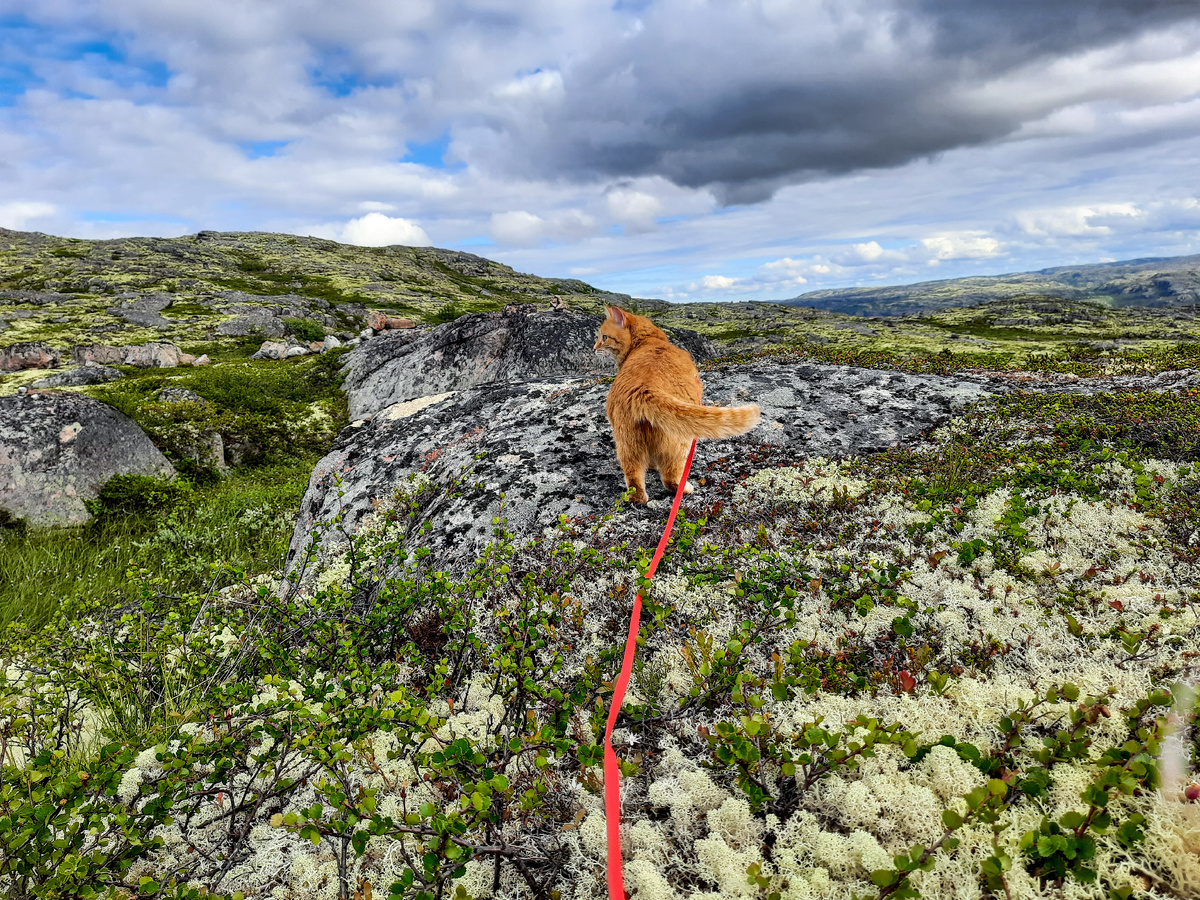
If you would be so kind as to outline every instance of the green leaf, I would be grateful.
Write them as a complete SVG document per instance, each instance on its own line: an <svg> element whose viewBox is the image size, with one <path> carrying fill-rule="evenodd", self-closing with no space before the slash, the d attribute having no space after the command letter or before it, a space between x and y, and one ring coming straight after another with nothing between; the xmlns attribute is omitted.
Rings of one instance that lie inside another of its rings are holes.
<svg viewBox="0 0 1200 900"><path fill-rule="evenodd" d="M880 869L872 872L870 876L873 883L880 887L888 887L896 883L901 877L900 873L891 869Z"/></svg>

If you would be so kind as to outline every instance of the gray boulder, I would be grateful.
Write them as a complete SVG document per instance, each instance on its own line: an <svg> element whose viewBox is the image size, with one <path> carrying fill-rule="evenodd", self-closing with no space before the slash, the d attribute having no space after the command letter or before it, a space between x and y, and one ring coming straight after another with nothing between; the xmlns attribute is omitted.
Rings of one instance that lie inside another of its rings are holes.
<svg viewBox="0 0 1200 900"><path fill-rule="evenodd" d="M100 486L115 475L173 476L174 469L135 422L109 405L77 393L49 392L0 397L0 509L36 528L82 524L90 518L83 501L97 497Z"/></svg>
<svg viewBox="0 0 1200 900"><path fill-rule="evenodd" d="M232 336L259 336L271 338L283 337L286 332L286 326L282 319L266 308L255 308L243 314L221 323L216 328L217 334Z"/></svg>
<svg viewBox="0 0 1200 900"><path fill-rule="evenodd" d="M88 345L79 345L73 348L72 355L75 362L85 365L89 363L103 365L125 364L143 368L173 368L181 364L183 354L177 345L166 342L151 342L141 345L111 346L98 344Z"/></svg>
<svg viewBox="0 0 1200 900"><path fill-rule="evenodd" d="M88 364L59 372L34 382L30 387L37 388L51 388L85 386L111 382L125 377L123 373L117 369L105 365Z"/></svg>
<svg viewBox="0 0 1200 900"><path fill-rule="evenodd" d="M277 360L287 358L289 348L287 343L282 341L273 341L269 340L263 342L258 351L249 358L252 359L268 359Z"/></svg>
<svg viewBox="0 0 1200 900"><path fill-rule="evenodd" d="M41 341L35 342L19 342L0 350L0 372L9 372L27 369L56 368L61 362L61 351Z"/></svg>
<svg viewBox="0 0 1200 900"><path fill-rule="evenodd" d="M302 504L291 547L293 561L308 548L310 532L341 513L341 526L352 534L365 515L415 477L427 478L443 489L461 477L463 485L435 503L428 514L433 529L420 540L434 552L433 564L450 568L473 560L490 538L502 491L509 529L521 540L537 536L560 517L587 517L610 510L624 487L604 406L608 386L589 379L572 378L515 384L496 383L388 406L368 421L359 420L342 431L333 451L316 465ZM884 450L948 419L959 408L989 393L980 383L963 379L766 360L705 374L706 402L725 406L757 401L764 421L746 436L700 444L692 472L709 476L692 503L712 503L716 484L734 477L738 464L782 464L813 455L845 456ZM667 494L653 474L648 489L653 500Z"/></svg>
<svg viewBox="0 0 1200 900"><path fill-rule="evenodd" d="M596 332L603 317L564 310L539 311L528 305L519 305L498 312L471 314L427 331L411 330L387 331L359 346L347 356L345 382L351 420L370 416L393 403L494 382L517 382L564 375L614 375L612 359L593 350ZM674 330L671 337L699 362L715 355L710 342L692 331Z"/></svg>
<svg viewBox="0 0 1200 900"><path fill-rule="evenodd" d="M163 317L160 313L171 305L172 297L166 294L158 294L144 297L136 296L122 299L120 303L108 309L107 312L133 324L146 327L170 327L173 323Z"/></svg>

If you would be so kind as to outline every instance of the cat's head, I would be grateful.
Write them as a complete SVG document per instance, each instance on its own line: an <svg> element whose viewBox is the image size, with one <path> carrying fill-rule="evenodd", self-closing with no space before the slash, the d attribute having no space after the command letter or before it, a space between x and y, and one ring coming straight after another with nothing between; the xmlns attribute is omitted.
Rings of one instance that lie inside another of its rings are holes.
<svg viewBox="0 0 1200 900"><path fill-rule="evenodd" d="M632 339L629 327L629 314L617 307L606 307L607 317L600 326L594 346L594 350L611 353L619 363L628 352L632 343Z"/></svg>

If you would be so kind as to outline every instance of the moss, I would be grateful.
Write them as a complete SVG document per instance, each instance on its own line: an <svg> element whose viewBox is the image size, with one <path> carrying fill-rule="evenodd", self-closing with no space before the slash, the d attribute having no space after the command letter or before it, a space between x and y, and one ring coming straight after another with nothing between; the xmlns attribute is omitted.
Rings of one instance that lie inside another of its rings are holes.
<svg viewBox="0 0 1200 900"><path fill-rule="evenodd" d="M219 312L211 307L200 303L183 301L175 301L160 314L165 318L176 318L200 316L205 317L218 316Z"/></svg>

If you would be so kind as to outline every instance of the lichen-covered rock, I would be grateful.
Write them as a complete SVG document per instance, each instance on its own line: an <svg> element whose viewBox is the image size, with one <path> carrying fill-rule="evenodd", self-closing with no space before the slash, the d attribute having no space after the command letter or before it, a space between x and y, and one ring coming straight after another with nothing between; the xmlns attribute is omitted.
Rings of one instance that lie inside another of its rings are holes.
<svg viewBox="0 0 1200 900"><path fill-rule="evenodd" d="M141 345L111 346L96 344L73 347L72 356L76 363L84 365L88 364L111 365L124 364L144 368L172 368L181 365L181 349L174 344L166 342L151 342Z"/></svg>
<svg viewBox="0 0 1200 900"><path fill-rule="evenodd" d="M109 405L75 393L49 392L0 397L0 509L36 528L80 524L90 519L83 500L94 499L103 483L116 475L131 474L171 476L175 470L134 421Z"/></svg>
<svg viewBox="0 0 1200 900"><path fill-rule="evenodd" d="M563 310L538 311L531 306L512 306L500 312L472 314L424 332L413 330L386 331L348 355L346 385L351 419L366 417L393 403L494 382L516 382L563 375L613 374L611 359L594 352L594 338L602 317ZM673 339L699 362L714 356L710 342L691 331L671 331Z"/></svg>
<svg viewBox="0 0 1200 900"><path fill-rule="evenodd" d="M30 369L55 368L60 364L61 351L41 341L16 343L0 351L0 372L8 372Z"/></svg>
<svg viewBox="0 0 1200 900"><path fill-rule="evenodd" d="M127 347L111 346L100 344L92 344L90 345L79 345L73 348L72 353L73 361L81 365L87 365L92 364L109 366L124 363Z"/></svg>
<svg viewBox="0 0 1200 900"><path fill-rule="evenodd" d="M307 546L310 530L340 513L343 527L352 533L366 514L417 475L444 487L461 478L456 494L438 503L426 541L440 566L473 560L490 538L502 491L509 529L521 540L536 536L562 516L582 517L610 510L624 487L604 406L608 386L581 378L512 384L497 383L393 405L344 429L333 451L316 465L301 508L292 544L293 557ZM706 374L706 402L722 405L758 402L763 422L748 434L731 440L700 443L693 471L721 461L767 451L776 457L847 456L886 449L948 419L957 409L989 393L980 383L952 377L925 376L834 366L761 361ZM664 489L652 478L650 496L666 497Z"/></svg>
<svg viewBox="0 0 1200 900"><path fill-rule="evenodd" d="M148 296L135 296L122 299L120 303L107 309L108 313L119 317L132 324L148 327L166 328L171 326L171 322L164 318L160 313L172 304L173 298L165 293Z"/></svg>
<svg viewBox="0 0 1200 900"><path fill-rule="evenodd" d="M217 334L232 336L260 336L274 338L283 336L287 330L284 321L266 308L257 308L217 325Z"/></svg>
<svg viewBox="0 0 1200 900"><path fill-rule="evenodd" d="M127 348L124 361L128 365L144 368L173 368L180 365L181 357L180 348L174 344L161 342L151 342L146 344Z"/></svg>
<svg viewBox="0 0 1200 900"><path fill-rule="evenodd" d="M31 387L36 388L50 388L84 386L105 383L124 378L124 373L117 369L108 366L93 364L88 364L59 372L41 379L33 383Z"/></svg>

